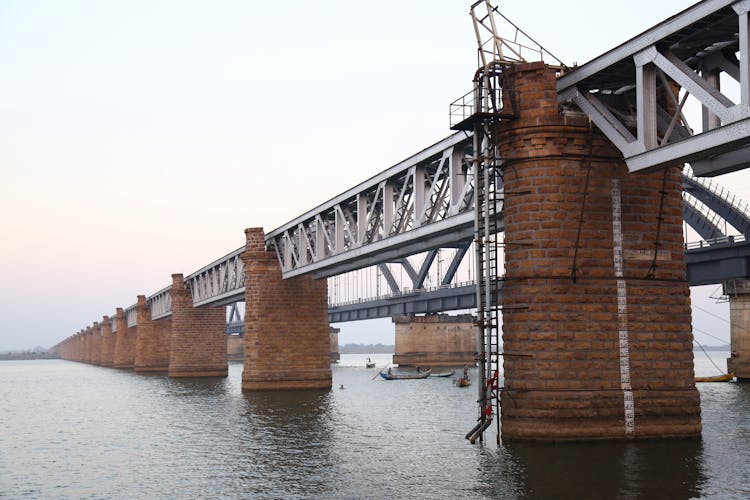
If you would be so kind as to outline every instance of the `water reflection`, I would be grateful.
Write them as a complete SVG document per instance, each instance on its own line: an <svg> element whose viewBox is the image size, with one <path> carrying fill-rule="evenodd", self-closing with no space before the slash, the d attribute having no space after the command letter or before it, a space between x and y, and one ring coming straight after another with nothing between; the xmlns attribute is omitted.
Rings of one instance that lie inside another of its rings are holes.
<svg viewBox="0 0 750 500"><path fill-rule="evenodd" d="M676 440L621 443L597 443L548 445L528 443L511 443L503 446L521 467L523 484L521 490L526 492L524 498L648 498L656 496L678 499L699 497L706 478L702 469L703 446L701 440Z"/></svg>
<svg viewBox="0 0 750 500"><path fill-rule="evenodd" d="M750 442L750 384L705 384L701 387L704 440L652 442L541 445L510 442L496 447L492 432L483 446L471 446L462 436L473 424L476 393L455 387L449 378L388 382L373 377L377 372L357 367L333 367L334 390L313 392L241 393L241 365L230 364L229 377L210 379L170 379L165 376L151 377L74 363L52 362L0 363L0 423L0 498L501 498L750 498L750 470L745 459Z"/></svg>
<svg viewBox="0 0 750 500"><path fill-rule="evenodd" d="M336 464L332 450L331 397L329 391L287 391L248 393L243 396L244 406L241 424L242 430L238 445L245 452L238 478L238 489L245 494L264 494L273 496L272 492L267 491L267 479L275 486L277 494L284 492L284 496L308 494L323 491L336 491L330 482L334 479L329 473Z"/></svg>

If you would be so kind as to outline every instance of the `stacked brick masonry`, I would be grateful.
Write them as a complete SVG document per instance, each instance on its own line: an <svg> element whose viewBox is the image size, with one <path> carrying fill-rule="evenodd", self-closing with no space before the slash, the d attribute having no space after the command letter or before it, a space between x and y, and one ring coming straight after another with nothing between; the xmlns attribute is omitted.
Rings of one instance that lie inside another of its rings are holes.
<svg viewBox="0 0 750 500"><path fill-rule="evenodd" d="M128 327L122 308L117 308L115 320L117 326L115 336L114 368L131 369L134 367L135 357L135 344L137 332L136 331L137 327Z"/></svg>
<svg viewBox="0 0 750 500"><path fill-rule="evenodd" d="M173 281L171 290L172 312L171 351L169 361L169 377L197 377L228 376L227 355L226 313L224 307L216 307L206 306L194 308L190 291L186 289L182 274L172 274Z"/></svg>
<svg viewBox="0 0 750 500"><path fill-rule="evenodd" d="M340 329L332 327L329 328L330 334L330 358L331 362L337 362L340 360L339 345L338 334L340 333Z"/></svg>
<svg viewBox="0 0 750 500"><path fill-rule="evenodd" d="M74 360L82 362L84 358L84 336L83 329L76 334L75 339L74 356Z"/></svg>
<svg viewBox="0 0 750 500"><path fill-rule="evenodd" d="M230 361L244 361L244 337L237 335L227 335L227 359Z"/></svg>
<svg viewBox="0 0 750 500"><path fill-rule="evenodd" d="M112 332L112 324L108 316L104 316L101 323L102 339L101 356L100 365L106 367L112 367L114 364L114 336Z"/></svg>
<svg viewBox="0 0 750 500"><path fill-rule="evenodd" d="M274 251L266 252L263 229L258 228L246 229L246 249L243 255L245 271L245 294L246 306L244 331L245 343L245 362L242 380L243 390L254 391L265 390L326 389L331 388L332 378L330 363L330 335L327 317L327 284L325 280L318 280L305 276L282 280L281 271Z"/></svg>
<svg viewBox="0 0 750 500"><path fill-rule="evenodd" d="M503 339L505 352L529 355L504 357L505 385L502 426L503 438L552 440L624 438L623 381L620 330L624 326L629 350L630 385L635 401L635 438L699 435L701 428L699 398L693 382L691 316L682 245L682 215L680 173L678 167L647 174L629 175L619 153L603 136L585 122L558 114L554 73L540 64L529 64L509 74L505 84L514 90L520 112L518 119L501 124L495 132L504 161L506 278L503 287ZM618 315L618 295L613 263L613 179L620 179L621 199L623 276L627 295L627 313Z"/></svg>
<svg viewBox="0 0 750 500"><path fill-rule="evenodd" d="M411 366L461 366L475 363L476 347L476 328L473 315L454 316L442 315L432 316L397 316L392 319L395 324L395 352L393 358L393 364Z"/></svg>
<svg viewBox="0 0 750 500"><path fill-rule="evenodd" d="M93 330L91 326L90 326L85 329L84 337L83 350L84 352L82 361L88 363L92 363L93 353L92 345L93 341Z"/></svg>
<svg viewBox="0 0 750 500"><path fill-rule="evenodd" d="M91 346L91 350L90 363L97 365L101 364L101 349L102 345L101 334L101 330L100 326L98 322L94 322L92 329Z"/></svg>
<svg viewBox="0 0 750 500"><path fill-rule="evenodd" d="M137 319L137 331L135 347L135 353L134 370L139 373L156 372L166 372L169 368L170 346L170 320L164 319L153 321L151 317L150 309L144 295L139 295L137 299L136 311Z"/></svg>

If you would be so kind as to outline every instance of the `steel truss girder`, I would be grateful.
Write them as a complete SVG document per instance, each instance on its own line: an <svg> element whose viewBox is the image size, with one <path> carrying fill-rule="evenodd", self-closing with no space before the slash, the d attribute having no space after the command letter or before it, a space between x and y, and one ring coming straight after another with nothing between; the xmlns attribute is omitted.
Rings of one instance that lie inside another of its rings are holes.
<svg viewBox="0 0 750 500"><path fill-rule="evenodd" d="M441 284L449 285L473 238L473 213L469 211L434 225L444 224L449 228L431 232L433 238L418 234L420 229L380 243L381 259L371 259L389 262L404 262L404 256L435 248L455 247L459 249L449 265ZM240 255L245 249L241 247L184 278L193 296L193 305L197 307L204 305L221 306L244 300L244 268ZM750 227L750 218L727 199L729 193L713 190L702 181L683 176L683 184L687 186L686 190L740 231ZM152 319L166 318L172 316L171 285L146 298L151 309ZM717 237L704 231L705 217L691 216L689 212L685 217L685 221L707 240ZM421 289L429 266L426 258L416 276L417 280L413 284L415 290ZM386 278L392 293L401 293L396 282L387 266L381 265L381 270ZM129 328L136 325L135 304L124 310ZM378 263L363 259L356 267L361 268ZM414 246L410 244L407 236L414 236L417 242ZM113 332L117 332L117 323L111 314ZM719 237L723 235L717 225L712 224ZM393 244L395 248L389 248L387 244ZM692 212L699 210L693 206ZM392 276L389 281L386 273Z"/></svg>
<svg viewBox="0 0 750 500"><path fill-rule="evenodd" d="M708 214L704 213L694 199L683 193L683 220L691 227L705 240L711 240L724 237L725 235Z"/></svg>
<svg viewBox="0 0 750 500"><path fill-rule="evenodd" d="M146 300L150 310L152 320L162 319L171 316L172 309L171 290L171 285L165 288L146 298Z"/></svg>
<svg viewBox="0 0 750 500"><path fill-rule="evenodd" d="M447 244L470 230L473 201L471 166L465 157L471 146L470 138L462 133L456 133L431 146L266 235L266 243L276 249L284 278L313 272L318 277L326 277L375 264L396 261L402 257Z"/></svg>
<svg viewBox="0 0 750 500"><path fill-rule="evenodd" d="M129 328L133 327L137 325L137 316L136 303L127 308L123 311L127 326Z"/></svg>
<svg viewBox="0 0 750 500"><path fill-rule="evenodd" d="M742 234L750 234L750 216L737 205L735 197L728 192L723 193L713 184L683 175L683 190L704 204L714 212L719 218L728 223L736 229ZM701 235L709 240L724 235L723 233L720 235L710 237ZM698 227L694 227L698 232ZM731 200L728 196L732 196Z"/></svg>
<svg viewBox="0 0 750 500"><path fill-rule="evenodd" d="M193 306L197 307L210 304L214 306L224 305L243 300L245 288L244 283L245 278L244 265L241 256L246 247L241 247L234 251L188 276L184 280L192 295Z"/></svg>
<svg viewBox="0 0 750 500"><path fill-rule="evenodd" d="M329 305L329 323L335 323L389 317L398 314L427 314L439 312L469 309L476 308L476 285L472 282L453 287L441 287L434 289L413 291L395 296L380 298L342 305ZM742 239L736 240L730 237L726 237L703 247L686 249L687 277L690 286L722 283L725 279L750 278L750 243Z"/></svg>
<svg viewBox="0 0 750 500"><path fill-rule="evenodd" d="M621 151L631 172L688 162L692 162L696 175L715 175L747 167L750 163L745 155L734 153L739 150L750 150L750 38L747 0L705 0L672 17L629 41L559 78L557 85L559 101L575 103ZM682 114L684 99L678 103L667 80L669 79L702 104L704 112L704 131L694 134ZM718 89L719 75L722 71L740 83L740 101L735 103ZM670 114L657 105L657 92L662 92L672 101L674 112ZM734 59L734 52L739 52L739 62Z"/></svg>

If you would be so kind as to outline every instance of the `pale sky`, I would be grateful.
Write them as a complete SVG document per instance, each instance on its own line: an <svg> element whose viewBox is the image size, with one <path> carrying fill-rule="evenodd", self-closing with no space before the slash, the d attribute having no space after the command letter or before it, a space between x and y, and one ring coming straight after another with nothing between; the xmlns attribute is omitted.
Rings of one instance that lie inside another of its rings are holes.
<svg viewBox="0 0 750 500"><path fill-rule="evenodd" d="M171 283L171 273L190 273L243 244L245 227L272 229L450 134L447 104L468 91L476 65L475 39L468 12L472 0L291 1L0 1L0 233L0 269L4 282L0 292L0 351L52 345L115 310L133 304L138 293L148 295ZM684 1L570 1L500 2L501 10L565 63L583 63L692 4ZM369 324L342 324L341 342L393 342L390 320ZM698 310L695 325L728 340L728 325ZM730 187L750 200L750 173L733 174ZM701 306L726 319L727 306L702 297ZM719 341L698 337L705 344Z"/></svg>

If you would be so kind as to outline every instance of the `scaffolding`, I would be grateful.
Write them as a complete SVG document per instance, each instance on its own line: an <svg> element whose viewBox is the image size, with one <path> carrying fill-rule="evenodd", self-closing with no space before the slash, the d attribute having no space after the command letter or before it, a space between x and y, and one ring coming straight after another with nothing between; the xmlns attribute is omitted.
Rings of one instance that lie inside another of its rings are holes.
<svg viewBox="0 0 750 500"><path fill-rule="evenodd" d="M449 111L451 128L473 133L472 167L475 189L475 227L474 236L477 277L477 359L479 366L477 423L466 436L471 442L482 441L485 430L496 420L498 443L500 439L499 419L502 389L499 382L501 365L500 338L501 303L499 299L501 279L499 225L504 198L502 162L493 137L493 129L503 120L513 119L517 115L516 102L513 90L504 85L504 73L515 64L526 62L528 57L543 61L545 57L554 59L561 68L565 66L496 9L489 0L479 0L473 4L470 11L478 46L478 68L474 77L472 91L453 102Z"/></svg>

